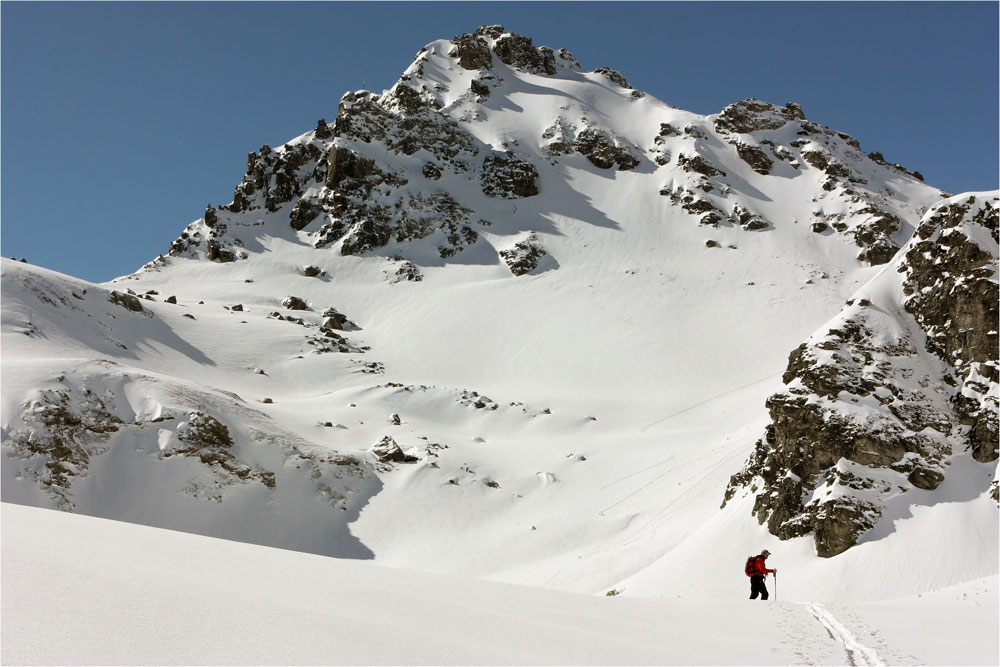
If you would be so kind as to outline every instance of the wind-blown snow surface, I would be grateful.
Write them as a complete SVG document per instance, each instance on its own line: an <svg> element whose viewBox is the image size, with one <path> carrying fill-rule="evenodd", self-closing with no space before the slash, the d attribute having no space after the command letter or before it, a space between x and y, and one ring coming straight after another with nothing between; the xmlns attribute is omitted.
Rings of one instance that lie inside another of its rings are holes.
<svg viewBox="0 0 1000 667"><path fill-rule="evenodd" d="M997 577L915 599L869 604L830 604L790 601L709 600L678 597L643 599L595 597L381 567L363 562L327 558L3 503L2 508L3 664L916 664L992 664L997 657Z"/></svg>
<svg viewBox="0 0 1000 667"><path fill-rule="evenodd" d="M847 184L807 161L849 164L850 188L879 204L900 226L881 241L902 244L940 192L902 171L867 158L843 136L812 124L739 134L740 141L795 143L767 176L756 172L716 130L713 118L684 112L597 75L560 66L555 76L541 76L496 62L488 100L479 104L466 94L472 74L456 65L443 41L422 52L424 90L440 96L441 112L466 129L479 153L467 174L444 167L439 183L421 175L428 152L403 155L378 142L336 137L331 141L408 178L403 194L444 191L488 221L473 244L446 258L438 253L443 231L358 254L341 255L344 239L317 248L320 220L297 230L289 224L292 199L272 209L217 210L220 223L192 222L179 255L162 258L135 274L101 285L3 259L3 501L72 510L76 513L417 571L591 594L619 590L615 603L634 596L683 595L710 605L690 612L707 618L748 593L743 560L766 546L780 571L782 595L804 601L891 601L993 576L998 572L996 505L989 497L945 493L963 478L953 470L939 495L896 518L895 531L832 559L817 559L810 538L780 542L759 525L739 498L719 510L729 477L743 465L769 418L763 400L780 388L787 356L880 269L860 260L851 231L870 218L847 199ZM550 155L541 136L556 118L609 130L642 158L632 170L599 168L579 154ZM518 199L489 198L478 181L475 164L508 148L538 167L538 195ZM702 176L678 168L679 154L704 155L727 173L712 178L710 198L728 218L706 226L669 195L697 188ZM548 254L525 275L513 276L499 253L534 232ZM214 230L240 260L220 264L192 239ZM796 661L780 653L683 656L691 661ZM388 435L399 444L398 461L379 461L370 448ZM736 203L767 219L767 227L749 230L738 222ZM330 307L349 319L332 339L321 330ZM418 267L422 281L397 280L398 256ZM383 183L370 197L392 209L394 191ZM925 553L929 537L962 547ZM817 219L843 225L848 232L814 231ZM813 611L794 612L818 628ZM309 132L288 145L316 143ZM329 563L352 574L358 564ZM293 311L292 295L308 307Z"/></svg>

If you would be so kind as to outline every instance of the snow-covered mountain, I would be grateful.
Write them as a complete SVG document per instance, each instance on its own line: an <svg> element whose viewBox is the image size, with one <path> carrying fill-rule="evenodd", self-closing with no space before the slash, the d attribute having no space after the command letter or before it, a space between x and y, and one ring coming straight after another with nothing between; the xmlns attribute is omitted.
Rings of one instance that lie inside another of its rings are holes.
<svg viewBox="0 0 1000 667"><path fill-rule="evenodd" d="M166 251L134 274L100 286L11 260L3 260L3 500L330 556L373 559L379 564L590 593L743 595L742 561L766 545L798 578L788 584L789 595L877 599L901 597L997 574L996 427L997 192L951 197L847 135L809 121L800 106L743 99L708 117L685 112L635 89L613 68L585 71L567 50L541 47L496 25L427 45L389 91L345 94L335 117L283 145L255 150L229 204L210 206ZM894 559L921 546L930 530L964 546L893 568Z"/></svg>

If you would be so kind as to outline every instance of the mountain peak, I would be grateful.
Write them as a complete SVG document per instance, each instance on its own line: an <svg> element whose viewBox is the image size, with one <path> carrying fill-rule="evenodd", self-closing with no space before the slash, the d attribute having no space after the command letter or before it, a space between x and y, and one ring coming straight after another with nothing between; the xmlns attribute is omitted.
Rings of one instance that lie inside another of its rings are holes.
<svg viewBox="0 0 1000 667"><path fill-rule="evenodd" d="M561 49L557 52L550 47L542 46L536 47L530 37L506 31L499 24L478 27L474 32L457 36L450 41L454 47L447 52L449 56L457 59L459 65L466 70L479 70L493 68L493 55L501 62L520 71L535 74L555 75L560 67L574 71L580 70L579 64L567 50Z"/></svg>
<svg viewBox="0 0 1000 667"><path fill-rule="evenodd" d="M786 566L814 574L792 595L836 597L848 588L913 593L941 580L935 562L918 558L905 569L888 562L970 507L978 518L948 528L961 544L978 544L986 524L994 530L997 423L997 193L940 202L941 192L839 132L806 119L800 106L745 99L707 116L678 109L634 88L617 69L582 70L572 56L495 25L430 43L387 91L354 90L342 96L337 113L282 144L253 150L229 204L207 207L159 259L113 285L95 285L4 260L3 494L8 499L335 556L380 558L404 567L459 571L593 593L650 569L649 594L714 591L731 598L731 581L717 577L687 581L687 570L718 571L751 540L778 553L783 539L816 540L785 549ZM995 551L951 550L949 572L997 572Z"/></svg>

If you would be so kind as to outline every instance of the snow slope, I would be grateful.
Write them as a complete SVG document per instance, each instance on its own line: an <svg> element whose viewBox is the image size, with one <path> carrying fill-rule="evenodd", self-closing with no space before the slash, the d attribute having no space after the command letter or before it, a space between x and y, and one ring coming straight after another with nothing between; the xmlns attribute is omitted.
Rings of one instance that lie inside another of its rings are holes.
<svg viewBox="0 0 1000 667"><path fill-rule="evenodd" d="M745 101L709 117L684 112L558 55L554 75L492 57L490 67L468 70L446 40L428 44L392 91L348 93L337 122L253 155L233 202L190 224L168 253L133 274L100 286L12 260L2 260L2 500L312 554L374 561L375 566L284 554L273 557L342 570L333 590L389 577L493 593L549 601L552 617L578 604L603 614L605 601L483 584L483 580L602 596L612 588L637 616L660 604L670 617L740 619L724 605L747 594L742 561L767 546L789 598L828 605L883 601L889 610L902 599L994 577L984 596L996 601L997 503L962 486L977 471L959 469L935 493L891 516L893 529L834 558L820 560L809 537L780 542L751 516L752 499L736 498L720 510L728 480L745 462L768 421L765 399L779 390L789 353L840 310L845 300L871 279L942 194L902 169L863 153L851 138L803 119L800 108ZM637 638L664 632L638 621L628 661L842 662L838 641L822 656L787 653L711 653L711 641L669 659ZM816 642L827 636L819 608L776 607ZM521 176L535 168L535 195L496 194L510 174L489 171L507 159ZM498 663L556 659L552 653L506 653L499 639L488 647ZM518 243L545 249L536 266L516 276ZM572 662L611 659L607 653L575 651L571 632L559 649ZM588 142L599 135L620 162L600 167ZM699 599L698 607L628 598L673 595ZM960 547L919 557L929 535ZM388 435L400 448L386 457L372 449ZM493 55L503 35L487 28L483 41ZM291 603L276 589L266 600L285 608ZM391 607L367 610L403 624ZM435 602L459 616L444 592ZM443 662L434 643L422 656ZM423 616L406 621L430 633ZM488 659L463 652L454 661Z"/></svg>
<svg viewBox="0 0 1000 667"><path fill-rule="evenodd" d="M425 574L208 538L3 503L2 510L3 664L800 664L996 664L996 576L918 599L876 604L830 605L813 602L714 601L671 596L653 599L599 598L450 576Z"/></svg>

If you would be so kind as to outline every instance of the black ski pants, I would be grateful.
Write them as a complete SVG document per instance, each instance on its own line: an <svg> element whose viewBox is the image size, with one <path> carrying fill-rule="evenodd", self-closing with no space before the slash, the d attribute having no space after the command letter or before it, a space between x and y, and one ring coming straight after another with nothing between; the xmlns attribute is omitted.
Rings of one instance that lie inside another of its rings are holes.
<svg viewBox="0 0 1000 667"><path fill-rule="evenodd" d="M750 578L751 584L751 592L750 599L757 599L759 594L761 600L766 600L770 597L768 591L765 585L765 575L757 575Z"/></svg>

